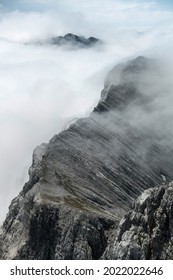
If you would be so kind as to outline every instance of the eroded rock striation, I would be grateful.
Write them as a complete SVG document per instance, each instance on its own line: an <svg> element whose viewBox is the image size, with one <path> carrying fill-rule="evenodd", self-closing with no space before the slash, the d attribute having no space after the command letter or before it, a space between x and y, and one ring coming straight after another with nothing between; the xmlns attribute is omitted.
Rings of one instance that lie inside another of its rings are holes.
<svg viewBox="0 0 173 280"><path fill-rule="evenodd" d="M127 214L121 221L118 227L115 240L114 241L112 237L112 243L106 251L104 257L107 258L130 260L141 260L145 259L152 260L168 260L173 259L173 249L172 245L173 235L173 182L168 184L164 184L159 187L154 188L146 190L143 193L136 201L134 205L134 209Z"/></svg>
<svg viewBox="0 0 173 280"><path fill-rule="evenodd" d="M33 156L33 163L29 171L29 180L24 186L20 194L12 201L7 216L0 233L0 259L66 259L135 258L148 258L150 253L144 253L143 246L140 252L136 250L134 255L130 253L133 247L133 237L139 231L137 222L136 231L130 235L132 239L127 240L127 252L117 255L118 246L123 246L123 238L130 228L128 223L134 223L132 214L127 214L122 230L122 222L118 225L123 216L132 209L133 201L145 190L173 180L173 154L170 147L163 140L166 135L159 133L160 131L155 123L153 101L157 95L158 88L153 89L152 85L161 77L159 67L155 60L139 57L133 60L115 67L108 75L101 95L101 99L89 117L78 120L66 130L53 137L48 144L43 144L35 149ZM146 223L150 227L154 228L148 216ZM157 195L151 195L154 205ZM149 237L144 236L143 240L147 242ZM159 253L159 257L165 257L164 253ZM139 222L143 228L144 224L139 218ZM149 93L152 86L152 95ZM152 211L157 211L155 207ZM136 207L134 211L139 211ZM129 242L132 247L128 247ZM155 257L151 254L150 258ZM165 187L161 186L161 190Z"/></svg>

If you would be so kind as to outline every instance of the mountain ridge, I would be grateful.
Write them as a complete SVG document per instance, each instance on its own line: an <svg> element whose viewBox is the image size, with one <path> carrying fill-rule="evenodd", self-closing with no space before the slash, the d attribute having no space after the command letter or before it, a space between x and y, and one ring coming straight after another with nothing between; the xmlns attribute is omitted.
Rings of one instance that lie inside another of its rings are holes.
<svg viewBox="0 0 173 280"><path fill-rule="evenodd" d="M0 259L88 259L113 258L117 257L115 253L109 253L109 246L112 242L112 234L117 231L118 225L123 216L131 210L134 201L144 190L173 180L173 161L170 150L166 150L152 125L142 126L132 122L128 115L139 110L147 115L151 108L152 98L141 90L141 85L149 83L145 73L158 73L157 63L151 59L137 56L137 58L114 68L107 77L104 88L101 94L101 99L89 117L80 119L66 130L53 137L48 144L43 144L34 150L33 162L29 172L30 178L17 198L12 201L7 217L3 225L0 240Z"/></svg>
<svg viewBox="0 0 173 280"><path fill-rule="evenodd" d="M68 33L63 36L61 35L52 37L46 40L42 40L34 42L32 43L39 45L51 45L57 47L63 47L73 49L87 49L92 48L96 46L101 46L103 43L103 41L97 38L92 36L88 37L89 38L79 35L77 35L72 33Z"/></svg>

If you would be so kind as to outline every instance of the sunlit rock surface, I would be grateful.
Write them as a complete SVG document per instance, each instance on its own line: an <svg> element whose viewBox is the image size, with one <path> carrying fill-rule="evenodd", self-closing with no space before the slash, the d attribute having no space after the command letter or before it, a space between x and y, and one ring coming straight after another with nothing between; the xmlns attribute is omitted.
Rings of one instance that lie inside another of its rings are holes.
<svg viewBox="0 0 173 280"><path fill-rule="evenodd" d="M146 189L154 187L163 183L173 180L173 155L171 147L164 141L165 137L164 132L160 134L156 121L152 118L155 107L153 107L153 100L157 94L157 87L152 97L149 93L153 83L160 79L160 70L155 60L139 57L133 60L115 67L108 75L105 81L105 87L102 92L100 101L88 118L80 119L66 130L53 137L48 144L43 144L35 149L33 157L33 163L29 171L30 178L17 198L12 201L9 211L0 233L0 259L95 259L106 258L110 259L117 258L150 258L143 251L137 252L132 256L131 251L117 256L116 246L123 246L123 239L129 227L125 224L123 238L120 233L119 223L123 216L131 209L135 199ZM113 243L116 249L110 249ZM155 203L155 196L150 199ZM154 259L154 252L149 256ZM130 217L127 221L131 222L133 217ZM149 217L145 223L150 223ZM160 258L166 255L160 253ZM138 233L138 227L134 234ZM115 235L118 229L118 236ZM152 211L156 211L156 206ZM154 227L149 224L148 227Z"/></svg>

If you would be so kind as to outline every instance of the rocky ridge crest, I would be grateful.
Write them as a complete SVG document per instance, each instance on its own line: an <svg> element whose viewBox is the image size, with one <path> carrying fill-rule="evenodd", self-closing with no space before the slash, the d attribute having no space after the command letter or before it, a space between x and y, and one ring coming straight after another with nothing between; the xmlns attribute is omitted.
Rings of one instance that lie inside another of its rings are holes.
<svg viewBox="0 0 173 280"><path fill-rule="evenodd" d="M152 124L146 127L134 124L129 117L133 110L147 112L151 109L152 98L139 89L149 80L144 78L148 72L153 73L157 72L155 61L143 57L139 57L134 60L117 66L109 73L105 82L105 87L102 92L100 101L88 118L80 119L66 130L53 137L48 144L43 144L35 149L33 156L33 163L29 171L29 180L25 185L19 196L12 201L7 216L0 233L0 259L95 259L106 258L110 259L117 258L150 258L142 250L132 254L128 243L133 245L133 237L139 230L137 225L135 234L127 223L134 223L132 214L127 214L125 222L119 223L123 216L131 210L134 200L144 191L157 185L173 180L173 161L170 150L165 149L153 128ZM128 252L123 254L119 248L120 243L123 249L124 236L129 229L131 234L126 243ZM157 199L157 195L152 195L152 191L148 191L154 204ZM148 237L144 236L143 240L148 242ZM139 204L136 204L139 209L139 217L141 212ZM141 222L140 217L136 225ZM113 250L109 247L113 243Z"/></svg>

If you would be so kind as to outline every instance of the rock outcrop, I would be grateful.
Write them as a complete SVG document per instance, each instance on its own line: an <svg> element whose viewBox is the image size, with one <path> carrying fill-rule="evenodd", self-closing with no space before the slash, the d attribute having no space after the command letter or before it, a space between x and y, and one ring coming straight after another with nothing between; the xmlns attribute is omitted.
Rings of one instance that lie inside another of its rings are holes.
<svg viewBox="0 0 173 280"><path fill-rule="evenodd" d="M118 225L123 216L131 209L134 201L143 191L161 184L165 181L169 182L173 180L173 152L164 145L164 135L159 135L153 124L153 120L145 122L141 115L147 116L154 109L152 106L153 98L143 90L148 89L151 82L148 78L147 73L160 77L157 62L143 57L139 57L134 60L117 66L108 75L105 82L105 87L102 92L100 101L88 118L80 119L66 130L53 137L48 144L43 144L35 149L33 157L33 164L29 171L30 178L17 198L12 201L7 216L0 233L0 259L75 259L126 258L148 258L149 254L142 251L146 248L142 248L140 252L136 250L132 256L131 252L117 255L117 242L123 245L123 239L126 233L130 228L127 221L134 223L133 215L125 218L124 227ZM145 224L142 220L141 227L146 226L147 222L152 223L147 227L155 228L149 217ZM139 231L137 222L136 232L131 232L131 239ZM145 211L145 206L139 206L139 217L141 211ZM115 249L111 252L109 244L114 244ZM143 239L147 242L149 237L144 235ZM157 205L151 211L156 212ZM153 195L153 202L157 195ZM161 257L166 255L159 253ZM154 252L150 258L154 257Z"/></svg>
<svg viewBox="0 0 173 280"><path fill-rule="evenodd" d="M92 48L98 46L100 47L103 46L103 41L97 38L93 37L92 36L87 38L83 36L78 35L71 33L67 33L66 35L62 36L58 36L52 37L46 40L34 41L30 43L26 43L28 46L28 44L32 44L42 46L43 44L43 46L47 45L48 46L63 47L63 48L76 50L83 49L87 49Z"/></svg>
<svg viewBox="0 0 173 280"><path fill-rule="evenodd" d="M100 45L102 41L94 37L84 38L86 37L76 35L71 33L69 33L64 36L60 36L54 37L48 42L54 45L61 46L69 46L81 48L89 48L94 46L99 43Z"/></svg>
<svg viewBox="0 0 173 280"><path fill-rule="evenodd" d="M135 202L134 209L127 214L121 221L117 230L115 241L112 237L112 243L106 251L104 257L109 259L140 260L173 260L173 246L172 248L173 233L173 182L168 184L164 184L159 187L154 188L146 190L143 193Z"/></svg>

